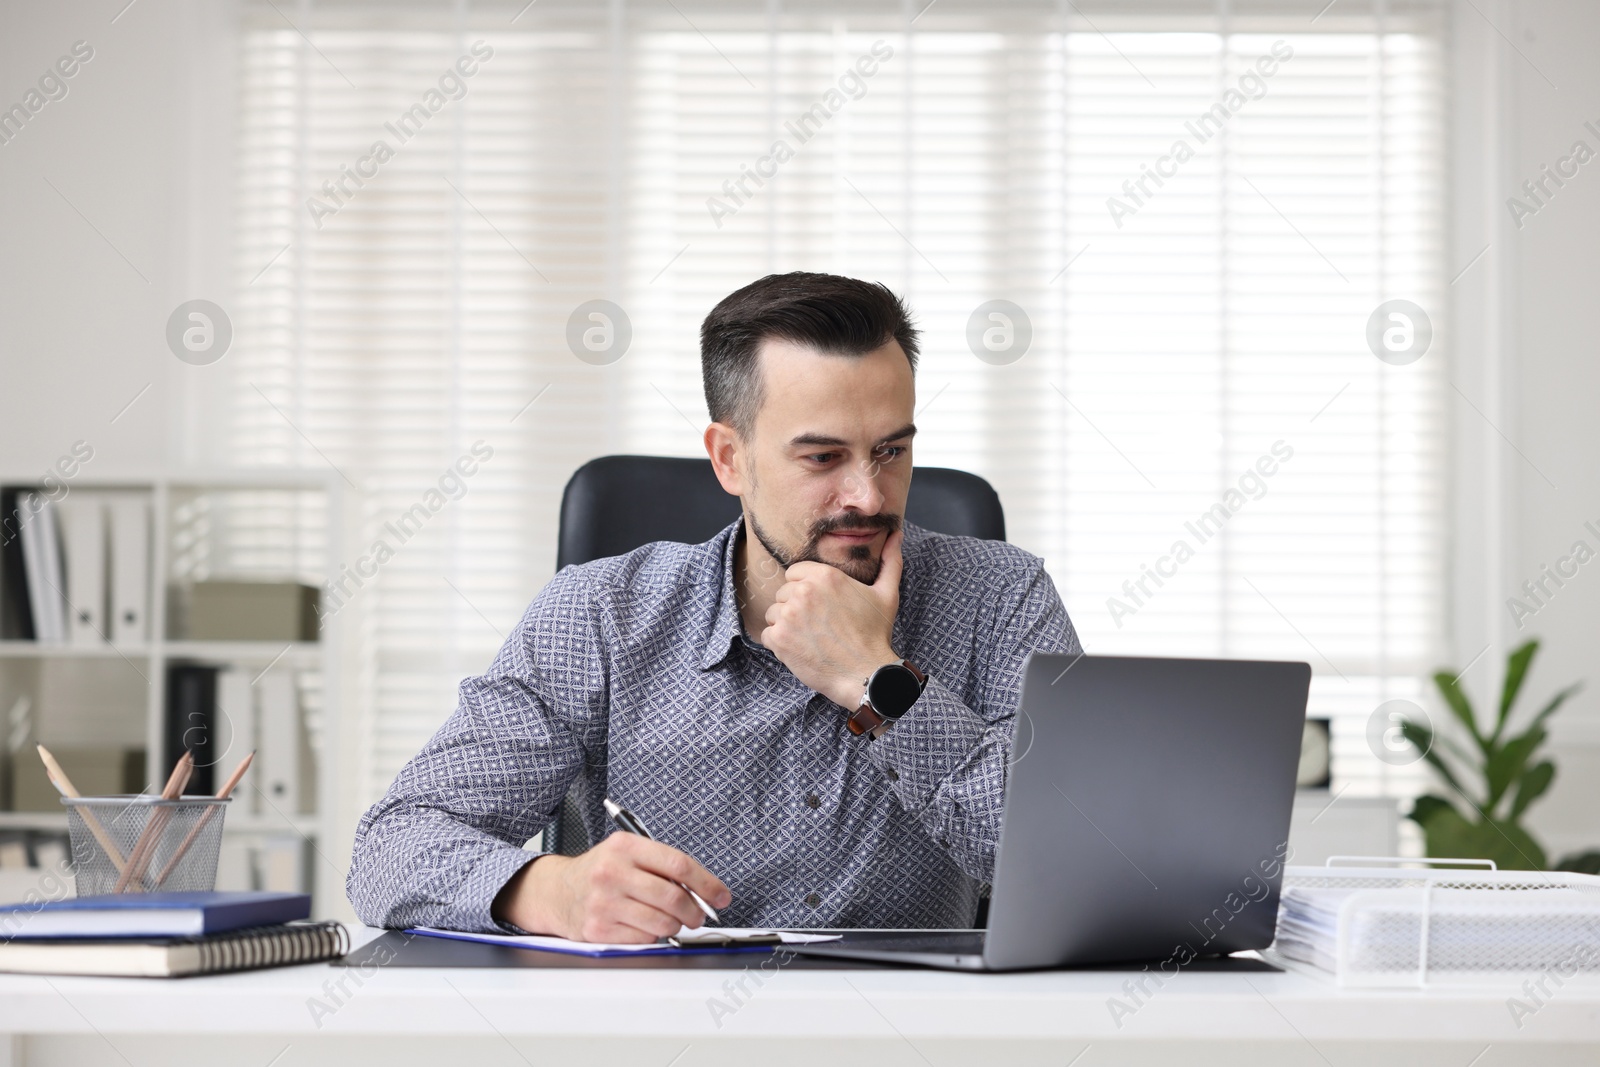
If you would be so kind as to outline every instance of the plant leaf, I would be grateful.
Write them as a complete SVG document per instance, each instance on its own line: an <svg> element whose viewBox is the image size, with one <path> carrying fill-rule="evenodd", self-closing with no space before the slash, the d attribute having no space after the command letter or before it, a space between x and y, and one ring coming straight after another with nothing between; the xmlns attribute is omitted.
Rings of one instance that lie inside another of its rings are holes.
<svg viewBox="0 0 1600 1067"><path fill-rule="evenodd" d="M1579 853L1571 853L1561 858L1553 869L1596 875L1600 875L1600 850L1591 850Z"/></svg>
<svg viewBox="0 0 1600 1067"><path fill-rule="evenodd" d="M1434 734L1434 749L1448 752L1451 757L1464 767L1477 769L1481 760L1481 756L1468 751L1463 745L1447 734Z"/></svg>
<svg viewBox="0 0 1600 1067"><path fill-rule="evenodd" d="M1511 786L1520 778L1530 756L1545 741L1546 733L1542 726L1534 725L1526 732L1510 740L1490 755L1484 767L1487 790L1485 804L1485 813L1492 816L1495 808Z"/></svg>
<svg viewBox="0 0 1600 1067"><path fill-rule="evenodd" d="M1550 760L1544 760L1530 768L1521 778L1509 814L1511 820L1518 820L1531 803L1548 790L1555 776L1555 766Z"/></svg>
<svg viewBox="0 0 1600 1067"><path fill-rule="evenodd" d="M1451 710L1467 729L1479 748L1488 756L1490 750L1489 740L1479 732L1474 713L1469 700L1458 684L1457 676L1445 671L1434 673L1434 679L1436 686Z"/></svg>
<svg viewBox="0 0 1600 1067"><path fill-rule="evenodd" d="M1512 707L1524 681L1532 660L1539 649L1539 640L1532 639L1513 651L1508 658L1498 716L1493 739L1498 740L1508 719Z"/></svg>
<svg viewBox="0 0 1600 1067"><path fill-rule="evenodd" d="M1403 737L1412 744L1427 762L1433 767L1443 780L1458 792L1465 793L1455 774L1435 749L1436 742L1440 740L1428 726L1407 720L1402 720L1400 726Z"/></svg>
<svg viewBox="0 0 1600 1067"><path fill-rule="evenodd" d="M1429 856L1437 858L1473 858L1492 859L1501 869L1543 869L1547 860L1543 850L1527 832L1513 822L1488 820L1468 821L1454 809L1439 808L1432 811L1423 827Z"/></svg>
<svg viewBox="0 0 1600 1067"><path fill-rule="evenodd" d="M1541 870L1546 868L1548 861L1543 847L1521 826L1509 820L1494 820L1488 828L1498 839L1498 843L1486 858L1494 858L1501 869L1518 869Z"/></svg>
<svg viewBox="0 0 1600 1067"><path fill-rule="evenodd" d="M1426 829L1430 822L1445 811L1459 819L1460 815L1449 801L1437 795L1428 794L1417 797L1414 801L1412 811L1406 816ZM1445 814L1444 818L1450 818Z"/></svg>
<svg viewBox="0 0 1600 1067"><path fill-rule="evenodd" d="M1568 699L1581 689L1581 683L1577 683L1562 690L1553 696L1551 700L1535 715L1530 724L1530 729L1540 725L1556 711Z"/></svg>

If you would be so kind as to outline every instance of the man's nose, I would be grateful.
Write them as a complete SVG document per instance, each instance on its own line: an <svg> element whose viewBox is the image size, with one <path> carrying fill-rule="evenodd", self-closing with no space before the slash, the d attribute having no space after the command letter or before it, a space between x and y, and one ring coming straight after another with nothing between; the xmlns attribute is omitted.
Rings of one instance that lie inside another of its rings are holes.
<svg viewBox="0 0 1600 1067"><path fill-rule="evenodd" d="M862 470L852 470L845 476L836 496L841 507L846 507L868 515L877 515L882 509L885 497L876 484L876 479Z"/></svg>

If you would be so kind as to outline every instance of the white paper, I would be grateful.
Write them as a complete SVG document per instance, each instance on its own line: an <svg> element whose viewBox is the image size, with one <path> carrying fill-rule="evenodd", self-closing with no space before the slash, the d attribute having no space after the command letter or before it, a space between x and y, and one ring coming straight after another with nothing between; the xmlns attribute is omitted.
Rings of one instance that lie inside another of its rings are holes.
<svg viewBox="0 0 1600 1067"><path fill-rule="evenodd" d="M581 942L553 936L533 935L504 935L460 932L433 928L418 928L420 932L456 939L520 947L591 955L612 952L658 951L670 947L658 942L639 944L624 944ZM776 934L784 944L799 944L841 939L841 934L816 934L769 930L760 928L704 927L691 929L684 926L675 936L693 936L711 933L719 933L731 936L759 936Z"/></svg>

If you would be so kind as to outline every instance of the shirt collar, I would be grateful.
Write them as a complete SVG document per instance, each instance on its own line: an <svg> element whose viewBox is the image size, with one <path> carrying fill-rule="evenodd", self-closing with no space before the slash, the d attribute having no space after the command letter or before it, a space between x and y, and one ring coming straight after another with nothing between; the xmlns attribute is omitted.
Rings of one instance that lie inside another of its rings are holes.
<svg viewBox="0 0 1600 1067"><path fill-rule="evenodd" d="M717 594L717 607L709 629L703 642L700 669L708 670L720 665L729 655L733 642L743 636L742 618L739 606L738 587L735 572L735 559L740 539L744 536L744 520L742 515L713 539L713 544L721 543L722 559L720 588Z"/></svg>

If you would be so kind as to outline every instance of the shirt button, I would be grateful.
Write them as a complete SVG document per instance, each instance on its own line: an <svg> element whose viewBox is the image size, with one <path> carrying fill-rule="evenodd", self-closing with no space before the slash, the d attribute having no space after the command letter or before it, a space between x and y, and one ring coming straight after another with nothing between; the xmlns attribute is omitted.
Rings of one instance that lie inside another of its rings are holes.
<svg viewBox="0 0 1600 1067"><path fill-rule="evenodd" d="M820 798L814 794L807 794L805 798L805 802L808 807L812 809L816 809L820 807Z"/></svg>
<svg viewBox="0 0 1600 1067"><path fill-rule="evenodd" d="M817 893L812 892L805 895L804 902L810 907L814 908L820 905L821 899Z"/></svg>
<svg viewBox="0 0 1600 1067"><path fill-rule="evenodd" d="M900 777L897 772L893 767L886 767L886 773L891 781L898 781Z"/></svg>

